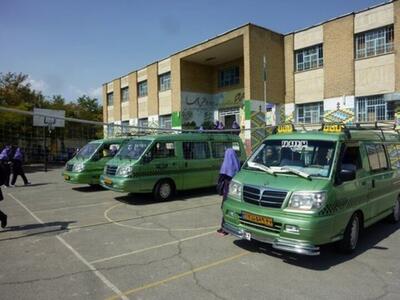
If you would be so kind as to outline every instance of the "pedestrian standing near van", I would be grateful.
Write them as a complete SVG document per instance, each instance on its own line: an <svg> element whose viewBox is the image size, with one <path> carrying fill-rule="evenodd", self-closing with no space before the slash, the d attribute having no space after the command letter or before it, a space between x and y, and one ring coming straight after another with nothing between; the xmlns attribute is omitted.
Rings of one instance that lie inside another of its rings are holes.
<svg viewBox="0 0 400 300"><path fill-rule="evenodd" d="M2 185L5 184L6 175L5 170L3 166L4 165L0 165L0 201L2 201L4 199L1 188ZM5 214L0 210L0 217L1 227L4 228L7 226L7 215Z"/></svg>
<svg viewBox="0 0 400 300"><path fill-rule="evenodd" d="M18 147L16 150L12 162L13 160L13 175L11 183L11 186L15 186L16 180L17 180L17 176L20 175L24 182L24 185L29 185L30 183L27 179L26 177L23 169L24 155L21 149Z"/></svg>
<svg viewBox="0 0 400 300"><path fill-rule="evenodd" d="M1 184L3 184L7 187L9 187L11 170L11 150L12 150L10 145L6 145L5 147L0 154L0 167L2 168L2 172L4 172L3 177L4 175L4 182Z"/></svg>
<svg viewBox="0 0 400 300"><path fill-rule="evenodd" d="M233 129L232 133L235 134L239 135L240 133L240 128L239 124L235 121L233 121L232 125L232 129Z"/></svg>
<svg viewBox="0 0 400 300"><path fill-rule="evenodd" d="M224 159L223 163L220 169L220 173L217 186L218 192L222 197L223 195L221 207L222 209L223 203L227 197L229 190L229 185L232 179L240 169L240 162L233 148L228 148L225 152ZM221 228L216 231L219 233L224 235L228 234L222 228L223 219L222 218Z"/></svg>

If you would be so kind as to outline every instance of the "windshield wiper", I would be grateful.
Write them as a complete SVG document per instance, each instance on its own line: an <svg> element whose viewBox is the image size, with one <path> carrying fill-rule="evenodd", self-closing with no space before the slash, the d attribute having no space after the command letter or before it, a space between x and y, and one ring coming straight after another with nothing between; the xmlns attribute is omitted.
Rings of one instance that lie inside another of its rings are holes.
<svg viewBox="0 0 400 300"><path fill-rule="evenodd" d="M280 170L294 174L307 179L311 179L310 174L309 174L305 172L303 172L299 170L287 167L281 167Z"/></svg>
<svg viewBox="0 0 400 300"><path fill-rule="evenodd" d="M249 162L247 163L249 167L261 170L268 173L272 175L275 175L275 171L270 168L264 165L257 163L253 162Z"/></svg>

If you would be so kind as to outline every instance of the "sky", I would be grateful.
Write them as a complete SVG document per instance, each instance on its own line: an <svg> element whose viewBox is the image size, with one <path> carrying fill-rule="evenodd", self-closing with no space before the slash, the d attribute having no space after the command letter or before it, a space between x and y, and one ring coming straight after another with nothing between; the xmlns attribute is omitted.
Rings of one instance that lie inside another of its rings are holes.
<svg viewBox="0 0 400 300"><path fill-rule="evenodd" d="M0 73L13 72L28 74L32 87L47 96L61 95L68 101L73 101L84 94L101 99L101 88L102 84L168 56L175 52L250 22L281 33L286 33L304 28L347 13L385 2L381 0L272 0L208 0L204 1L180 0L159 1L97 0L0 0Z"/></svg>

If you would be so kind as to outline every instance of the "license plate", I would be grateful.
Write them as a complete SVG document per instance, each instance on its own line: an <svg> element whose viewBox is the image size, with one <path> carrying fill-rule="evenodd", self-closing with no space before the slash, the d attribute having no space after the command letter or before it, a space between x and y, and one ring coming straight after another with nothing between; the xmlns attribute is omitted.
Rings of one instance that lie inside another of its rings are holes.
<svg viewBox="0 0 400 300"><path fill-rule="evenodd" d="M105 178L104 181L105 184L108 185L112 185L112 180L108 178Z"/></svg>
<svg viewBox="0 0 400 300"><path fill-rule="evenodd" d="M66 175L64 175L64 179L66 180L70 180L70 176Z"/></svg>
<svg viewBox="0 0 400 300"><path fill-rule="evenodd" d="M263 225L269 227L273 227L273 219L271 218L258 215L255 215L247 212L243 212L242 215L243 219L251 222Z"/></svg>

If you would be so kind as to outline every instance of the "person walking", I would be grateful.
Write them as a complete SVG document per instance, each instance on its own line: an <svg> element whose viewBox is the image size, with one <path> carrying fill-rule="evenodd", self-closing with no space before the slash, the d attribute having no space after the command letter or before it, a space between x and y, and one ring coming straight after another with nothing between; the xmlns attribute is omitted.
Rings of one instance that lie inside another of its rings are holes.
<svg viewBox="0 0 400 300"><path fill-rule="evenodd" d="M229 190L229 185L232 179L240 169L240 162L235 152L231 147L225 150L224 160L220 169L220 173L218 181L218 191L221 196L223 196L222 200L221 209L222 209L224 201L226 200ZM222 217L221 228L216 231L219 233L225 235L227 234L223 229L222 225L224 221Z"/></svg>
<svg viewBox="0 0 400 300"><path fill-rule="evenodd" d="M3 177L4 175L4 182L3 184L7 187L9 187L10 182L11 166L11 150L12 150L10 145L6 145L4 149L1 151L0 156L0 167L2 167L2 171L4 172Z"/></svg>
<svg viewBox="0 0 400 300"><path fill-rule="evenodd" d="M240 127L238 123L235 121L237 120L233 121L232 126L232 133L235 134L239 135L240 133Z"/></svg>
<svg viewBox="0 0 400 300"><path fill-rule="evenodd" d="M15 186L16 180L17 180L17 176L20 175L24 182L24 185L29 185L30 183L27 179L24 172L23 167L24 156L22 150L18 147L16 150L12 162L13 160L13 175L11 183L11 186Z"/></svg>
<svg viewBox="0 0 400 300"><path fill-rule="evenodd" d="M4 167L1 164L0 166L0 200L1 202L4 198L2 193L1 186L5 183L6 175ZM5 228L7 225L7 215L0 210L0 223L2 228Z"/></svg>

